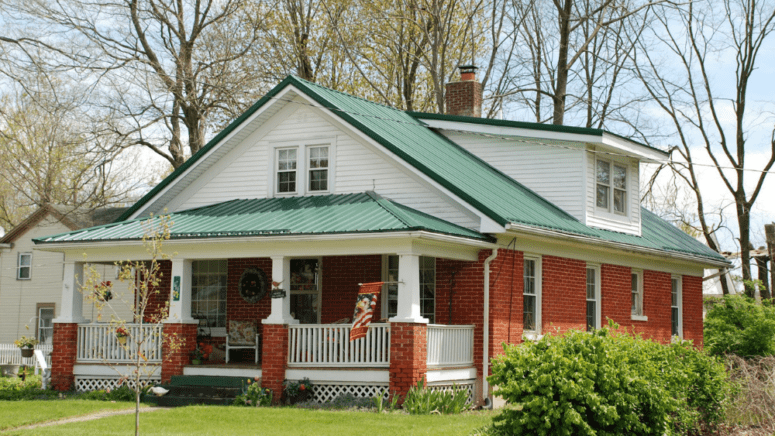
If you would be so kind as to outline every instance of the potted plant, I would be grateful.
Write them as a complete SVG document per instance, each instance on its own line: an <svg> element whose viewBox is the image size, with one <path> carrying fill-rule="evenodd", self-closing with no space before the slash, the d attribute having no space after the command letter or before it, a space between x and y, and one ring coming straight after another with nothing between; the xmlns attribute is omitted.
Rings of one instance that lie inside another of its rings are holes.
<svg viewBox="0 0 775 436"><path fill-rule="evenodd" d="M198 365L202 363L202 361L207 360L212 352L214 346L201 342L197 344L196 349L192 351L192 365Z"/></svg>
<svg viewBox="0 0 775 436"><path fill-rule="evenodd" d="M38 343L37 339L25 336L22 337L14 342L15 345L21 349L21 353L23 358L28 358L33 356L34 346Z"/></svg>
<svg viewBox="0 0 775 436"><path fill-rule="evenodd" d="M286 403L291 405L308 401L313 399L312 384L308 377L298 381L294 381L284 380L284 396Z"/></svg>
<svg viewBox="0 0 775 436"><path fill-rule="evenodd" d="M125 327L121 326L123 327L118 327L115 332L116 337L118 341L122 346L126 344L129 334Z"/></svg>

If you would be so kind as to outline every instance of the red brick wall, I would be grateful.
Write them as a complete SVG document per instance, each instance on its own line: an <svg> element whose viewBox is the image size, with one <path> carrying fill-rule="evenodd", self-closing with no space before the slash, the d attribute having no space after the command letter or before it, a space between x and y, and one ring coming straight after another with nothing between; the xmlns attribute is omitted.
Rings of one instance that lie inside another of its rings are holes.
<svg viewBox="0 0 775 436"><path fill-rule="evenodd" d="M549 256L542 256L542 333L560 333L572 328L582 330L586 330L586 262L578 260Z"/></svg>
<svg viewBox="0 0 775 436"><path fill-rule="evenodd" d="M191 359L191 352L196 348L197 324L163 324L163 333L162 354L164 357L161 374L162 383L169 383L172 375L182 375L184 367L190 363Z"/></svg>
<svg viewBox="0 0 775 436"><path fill-rule="evenodd" d="M357 295L359 288L358 283L364 283L381 281L382 255L371 255L369 256L331 256L322 258L322 290L321 313L321 323L325 324L334 322L343 318L348 318L352 319ZM374 317L375 322L381 318L381 311L382 301L385 296L380 295Z"/></svg>
<svg viewBox="0 0 775 436"><path fill-rule="evenodd" d="M604 264L601 267L601 295L602 317L602 326L608 326L608 318L624 327L639 323L631 320L632 297L631 290L631 268L616 265Z"/></svg>
<svg viewBox="0 0 775 436"><path fill-rule="evenodd" d="M77 355L77 333L78 325L75 323L54 323L53 328L53 348L51 360L51 386L54 390L65 391L73 390L74 378L73 371Z"/></svg>
<svg viewBox="0 0 775 436"><path fill-rule="evenodd" d="M643 289L644 293L643 302L643 307L644 315L648 317L648 322L633 322L635 332L643 333L644 337L667 343L671 338L671 296L672 286L670 273L645 270L643 273ZM702 317L701 310L699 316Z"/></svg>
<svg viewBox="0 0 775 436"><path fill-rule="evenodd" d="M227 291L227 320L250 321L255 321L260 334L262 330L261 320L267 318L271 312L271 299L269 294L271 291L267 290L267 295L256 303L252 304L244 300L239 293L239 281L245 269L252 267L256 267L262 270L266 274L270 290L271 288L272 260L269 258L237 258L228 260Z"/></svg>
<svg viewBox="0 0 775 436"><path fill-rule="evenodd" d="M149 292L149 302L145 311L144 321L152 323L158 320L153 318L158 317L162 310L164 310L170 298L171 290L171 276L172 264L170 260L162 260L158 262L159 264L159 288L150 287Z"/></svg>
<svg viewBox="0 0 775 436"><path fill-rule="evenodd" d="M280 402L283 387L282 385L285 375L287 362L288 344L288 327L284 325L268 324L263 326L263 330L264 334L262 348L262 386L271 389L274 394L273 398L276 404Z"/></svg>
<svg viewBox="0 0 775 436"><path fill-rule="evenodd" d="M398 394L401 403L411 387L416 385L418 381L426 375L427 369L427 326L423 324L401 323L391 323L391 338L390 351L391 359L389 372L390 376L390 392Z"/></svg>
<svg viewBox="0 0 775 436"><path fill-rule="evenodd" d="M490 264L490 338L489 354L493 357L503 354L503 344L517 344L522 342L523 324L524 257L522 252L500 249L497 258ZM483 288L483 281L478 285Z"/></svg>
<svg viewBox="0 0 775 436"><path fill-rule="evenodd" d="M694 341L694 345L701 348L703 344L702 293L702 278L700 277L683 275L682 280L683 325L684 340L685 339Z"/></svg>

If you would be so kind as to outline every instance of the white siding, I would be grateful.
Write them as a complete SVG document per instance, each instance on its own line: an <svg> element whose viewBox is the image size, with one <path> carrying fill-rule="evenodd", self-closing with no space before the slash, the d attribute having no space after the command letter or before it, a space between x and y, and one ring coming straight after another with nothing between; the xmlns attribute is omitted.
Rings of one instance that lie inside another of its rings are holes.
<svg viewBox="0 0 775 436"><path fill-rule="evenodd" d="M584 176L583 157L583 145L546 140L542 142L550 145L535 144L528 138L517 140L490 138L484 136L444 131L442 132L452 140L505 174L516 180L581 221L584 221L583 180Z"/></svg>
<svg viewBox="0 0 775 436"><path fill-rule="evenodd" d="M640 235L641 233L640 221L641 217L639 183L639 162L635 159L628 159L628 193L629 211L628 216L615 216L603 213L596 209L595 199L596 193L596 175L595 171L596 159L596 153L587 153L587 169L586 173L587 181L586 185L587 189L587 225L619 232ZM625 162L620 159L616 159L617 162Z"/></svg>
<svg viewBox="0 0 775 436"><path fill-rule="evenodd" d="M235 199L252 198L264 198L271 194L268 177L272 176L273 146L326 141L332 144L333 154L332 170L332 193L339 194L363 192L370 189L385 197L410 207L465 227L478 228L479 220L473 214L447 198L421 180L418 176L403 168L374 146L367 144L328 120L315 109L298 105L291 112L283 110L266 123L267 128L259 128L242 143L233 150L168 205L170 211L184 210Z"/></svg>
<svg viewBox="0 0 775 436"><path fill-rule="evenodd" d="M0 343L10 343L22 336L35 336L37 319L36 307L38 303L55 303L55 316L60 316L63 273L63 254L33 250L33 238L71 231L67 227L49 216L17 239L11 249L3 250L0 254ZM31 279L27 280L17 280L17 263L18 253L32 253ZM98 265L95 269L107 280L113 281L115 293L121 296L126 292L126 286L115 280L115 267ZM96 320L97 315L96 310L85 299L83 309L84 318ZM116 316L125 317L132 312L127 307L117 307ZM110 312L106 311L104 317L107 322L110 318ZM28 331L24 326L30 326ZM113 301L119 301L119 297Z"/></svg>

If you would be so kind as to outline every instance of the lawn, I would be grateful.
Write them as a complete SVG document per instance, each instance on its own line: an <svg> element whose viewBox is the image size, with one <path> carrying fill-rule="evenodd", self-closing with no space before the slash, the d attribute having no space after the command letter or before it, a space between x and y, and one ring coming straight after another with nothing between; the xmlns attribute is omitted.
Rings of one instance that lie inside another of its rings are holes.
<svg viewBox="0 0 775 436"><path fill-rule="evenodd" d="M133 408L135 403L119 402L114 403L102 401L78 400L42 400L40 401L0 401L0 430L41 422L59 419L67 417L83 415L103 410L111 410Z"/></svg>
<svg viewBox="0 0 775 436"><path fill-rule="evenodd" d="M191 406L153 412L141 415L141 434L146 435L257 435L288 436L305 435L314 436L321 435L342 436L367 434L372 435L469 435L472 430L491 422L493 412L472 412L460 415L433 416L413 416L399 413L381 414L366 412L325 411L290 408L245 408L214 406ZM84 434L115 435L125 435L132 432L134 423L134 414L66 424L23 431L19 430L2 434L17 435L69 435L80 436ZM29 405L33 402L21 402Z"/></svg>

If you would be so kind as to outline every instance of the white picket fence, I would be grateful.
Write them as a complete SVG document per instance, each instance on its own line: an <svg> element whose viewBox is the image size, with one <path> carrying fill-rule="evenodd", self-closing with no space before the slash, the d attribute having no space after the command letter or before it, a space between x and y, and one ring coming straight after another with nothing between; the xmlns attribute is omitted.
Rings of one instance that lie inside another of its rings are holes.
<svg viewBox="0 0 775 436"><path fill-rule="evenodd" d="M474 325L429 325L427 331L427 367L442 367L469 366L473 365L473 355Z"/></svg>
<svg viewBox="0 0 775 436"><path fill-rule="evenodd" d="M18 347L11 343L12 344L0 344L0 364L5 365L23 365L31 367L35 365L35 357L22 358L21 351ZM47 365L51 366L51 358L50 354L53 349L53 345L39 345L34 348L41 350L46 358Z"/></svg>
<svg viewBox="0 0 775 436"><path fill-rule="evenodd" d="M390 337L389 324L374 324L370 325L367 336L350 342L349 338L351 326L338 324L320 325L289 325L289 345L288 366L351 367L390 367Z"/></svg>
<svg viewBox="0 0 775 436"><path fill-rule="evenodd" d="M142 334L145 339L140 349L144 362L158 363L162 361L162 330L160 325L151 325L127 324L126 328L129 334L125 347L121 345L115 335L115 327L102 323L94 324L79 324L77 340L77 362L84 363L132 363L136 361L137 353L136 338Z"/></svg>

